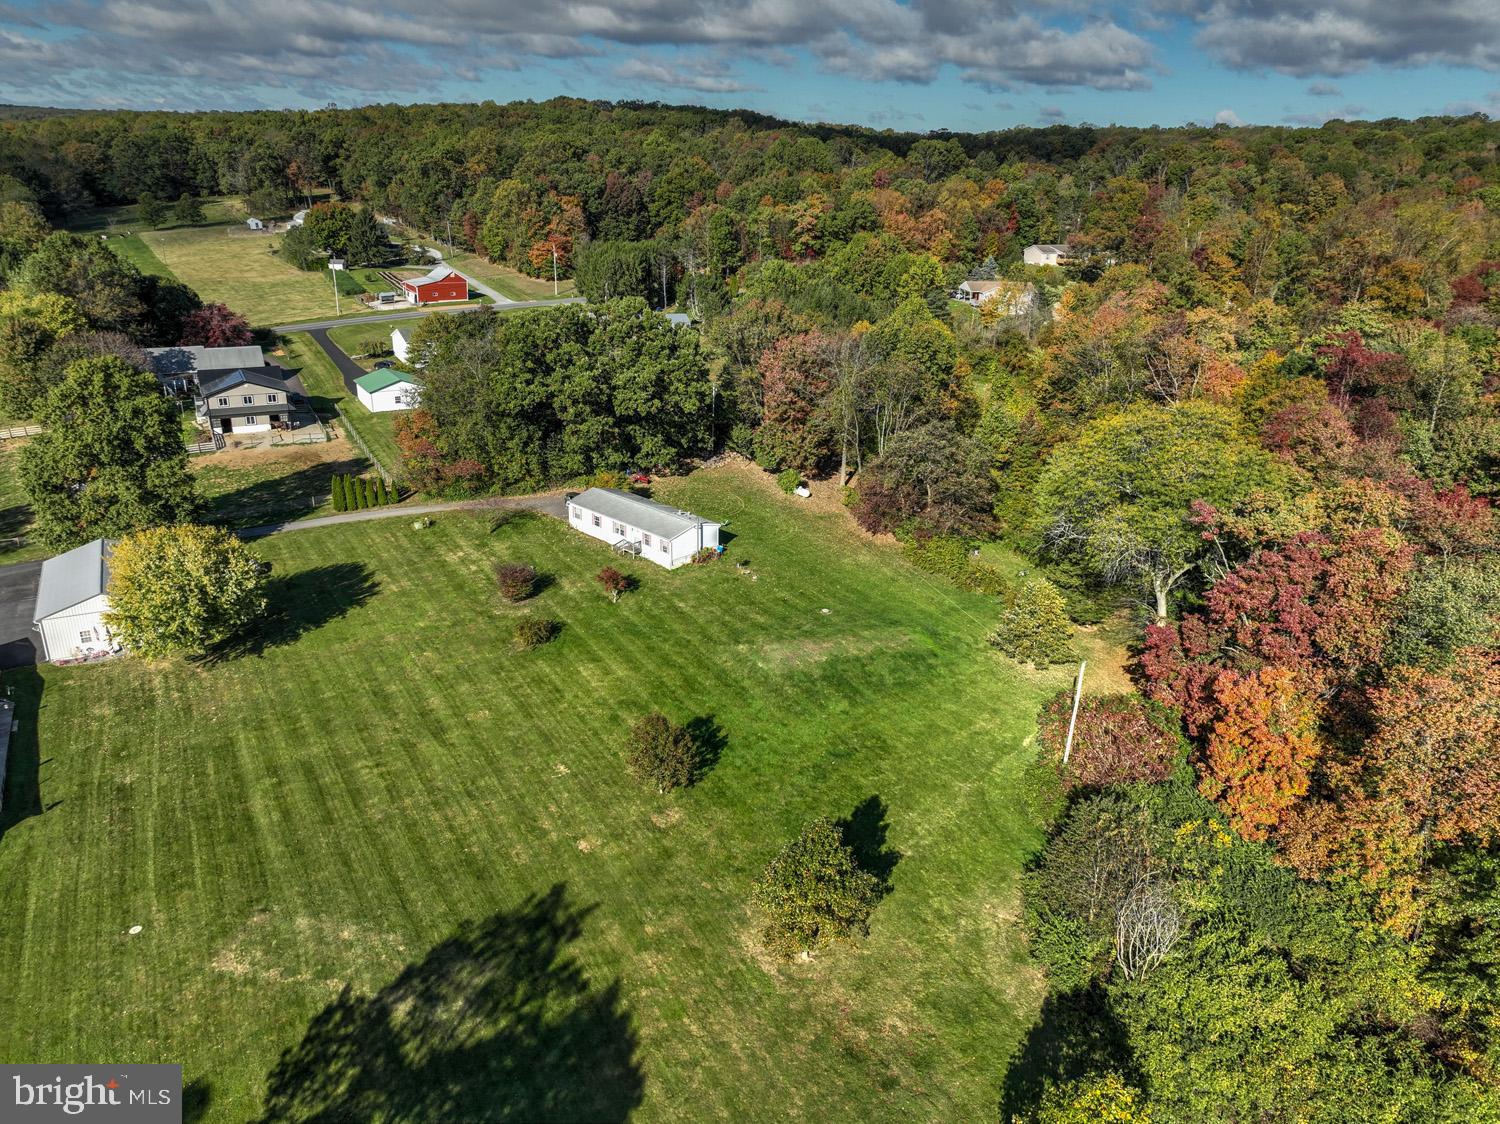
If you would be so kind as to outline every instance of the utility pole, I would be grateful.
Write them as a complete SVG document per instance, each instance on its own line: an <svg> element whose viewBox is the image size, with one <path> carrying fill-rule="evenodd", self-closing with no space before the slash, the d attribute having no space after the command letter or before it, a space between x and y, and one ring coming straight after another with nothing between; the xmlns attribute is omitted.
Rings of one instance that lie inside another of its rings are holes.
<svg viewBox="0 0 1500 1124"><path fill-rule="evenodd" d="M1072 711L1064 748L1063 763L1065 767L1069 761L1081 696L1081 691L1086 661L1080 661L1076 679Z"/></svg>

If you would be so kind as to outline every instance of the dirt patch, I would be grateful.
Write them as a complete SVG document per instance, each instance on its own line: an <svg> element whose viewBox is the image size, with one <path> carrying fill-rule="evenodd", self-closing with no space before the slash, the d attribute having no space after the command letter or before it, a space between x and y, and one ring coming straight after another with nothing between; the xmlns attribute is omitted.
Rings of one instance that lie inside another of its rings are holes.
<svg viewBox="0 0 1500 1124"><path fill-rule="evenodd" d="M313 444L260 447L227 448L191 463L205 467L232 469L239 468L263 468L273 465L284 465L289 472L323 463L364 458L344 436L340 435L328 441Z"/></svg>
<svg viewBox="0 0 1500 1124"><path fill-rule="evenodd" d="M655 826L662 829L670 827L682 819L683 813L677 806L664 811L652 813L650 818Z"/></svg>

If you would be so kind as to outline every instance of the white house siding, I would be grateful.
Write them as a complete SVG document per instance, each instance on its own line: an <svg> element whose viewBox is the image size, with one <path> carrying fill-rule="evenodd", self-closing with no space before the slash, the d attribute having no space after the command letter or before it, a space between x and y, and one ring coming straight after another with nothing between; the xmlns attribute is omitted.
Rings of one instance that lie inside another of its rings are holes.
<svg viewBox="0 0 1500 1124"><path fill-rule="evenodd" d="M372 394L361 387L357 387L357 394L360 402L371 412L384 412L408 410L415 408L417 401L419 388L411 383L396 383Z"/></svg>
<svg viewBox="0 0 1500 1124"><path fill-rule="evenodd" d="M669 540L642 530L627 523L589 510L570 501L568 505L568 522L574 529L611 545L622 540L641 544L640 557L671 570L690 562L693 554L699 549L699 533L697 529L688 530ZM707 523L701 527L703 545L717 548L719 524Z"/></svg>
<svg viewBox="0 0 1500 1124"><path fill-rule="evenodd" d="M109 608L107 596L101 595L54 614L39 622L44 656L50 662L77 659L90 653L111 650L113 645L103 619L103 613ZM90 638L85 640L82 633L88 633Z"/></svg>
<svg viewBox="0 0 1500 1124"><path fill-rule="evenodd" d="M400 329L392 331L391 337L392 351L396 359L404 363L408 362L410 351L409 341Z"/></svg>

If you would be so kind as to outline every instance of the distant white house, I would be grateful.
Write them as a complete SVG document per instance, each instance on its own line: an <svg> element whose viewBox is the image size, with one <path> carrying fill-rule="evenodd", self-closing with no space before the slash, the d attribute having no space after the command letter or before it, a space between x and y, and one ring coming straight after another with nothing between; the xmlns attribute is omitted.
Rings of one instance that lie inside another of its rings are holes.
<svg viewBox="0 0 1500 1124"><path fill-rule="evenodd" d="M971 280L963 281L951 295L953 299L962 301L976 307L994 305L1002 316L1016 316L1028 311L1036 302L1036 289L1034 285L1010 280Z"/></svg>
<svg viewBox="0 0 1500 1124"><path fill-rule="evenodd" d="M359 401L371 412L384 412L414 409L418 405L422 384L409 374L389 368L374 370L354 380Z"/></svg>
<svg viewBox="0 0 1500 1124"><path fill-rule="evenodd" d="M119 652L122 648L112 638L103 618L109 607L108 595L110 543L102 538L43 561L33 615L33 628L40 634L44 659L54 663L66 663Z"/></svg>
<svg viewBox="0 0 1500 1124"><path fill-rule="evenodd" d="M691 562L693 555L703 548L718 549L721 524L655 501L614 489L591 488L567 500L568 524L578 531L610 544L619 552L647 559L669 570Z"/></svg>
<svg viewBox="0 0 1500 1124"><path fill-rule="evenodd" d="M1036 265L1059 266L1068 255L1069 249L1066 244L1034 244L1026 247L1023 252L1023 262L1028 265Z"/></svg>
<svg viewBox="0 0 1500 1124"><path fill-rule="evenodd" d="M299 227L303 225L309 212L305 209L297 212L292 216L289 225L293 227Z"/></svg>
<svg viewBox="0 0 1500 1124"><path fill-rule="evenodd" d="M685 313L673 312L667 312L665 315L669 323L675 327L691 327L692 323L690 315Z"/></svg>
<svg viewBox="0 0 1500 1124"><path fill-rule="evenodd" d="M253 230L263 230L266 224L260 219L255 217L251 217L246 220L247 226Z"/></svg>

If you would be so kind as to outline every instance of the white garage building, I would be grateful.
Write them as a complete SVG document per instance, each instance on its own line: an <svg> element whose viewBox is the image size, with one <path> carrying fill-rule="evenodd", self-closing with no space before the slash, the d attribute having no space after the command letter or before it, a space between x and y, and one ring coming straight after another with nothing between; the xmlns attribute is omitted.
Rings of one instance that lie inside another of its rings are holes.
<svg viewBox="0 0 1500 1124"><path fill-rule="evenodd" d="M355 384L359 401L371 412L383 412L415 409L419 401L422 385L409 374L389 368L372 371L356 379Z"/></svg>
<svg viewBox="0 0 1500 1124"><path fill-rule="evenodd" d="M44 658L49 662L62 663L92 658L120 651L120 647L111 637L103 618L109 607L107 595L110 543L103 539L97 539L73 550L46 560L42 565L34 611L34 629L40 633Z"/></svg>
<svg viewBox="0 0 1500 1124"><path fill-rule="evenodd" d="M721 524L646 498L614 489L591 488L568 499L568 523L575 529L610 544L618 551L643 558L670 569L689 563L696 552L704 548L718 549Z"/></svg>

